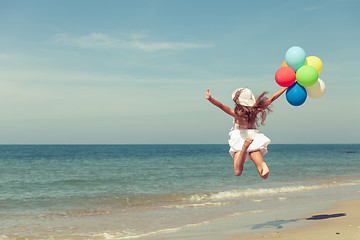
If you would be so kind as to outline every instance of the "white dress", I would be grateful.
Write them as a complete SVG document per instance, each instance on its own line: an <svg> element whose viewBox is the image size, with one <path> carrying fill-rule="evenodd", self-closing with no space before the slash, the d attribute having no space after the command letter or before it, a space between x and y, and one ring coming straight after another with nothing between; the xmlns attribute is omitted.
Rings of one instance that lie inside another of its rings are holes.
<svg viewBox="0 0 360 240"><path fill-rule="evenodd" d="M230 131L229 134L230 139L228 140L230 147L229 153L230 153L233 158L236 152L241 151L246 138L249 137L253 139L253 142L252 142L247 150L247 156L245 161L250 161L251 159L249 152L260 150L261 154L263 155L267 153L268 152L267 147L270 143L272 141L257 129L239 129L239 125L234 122L233 126Z"/></svg>

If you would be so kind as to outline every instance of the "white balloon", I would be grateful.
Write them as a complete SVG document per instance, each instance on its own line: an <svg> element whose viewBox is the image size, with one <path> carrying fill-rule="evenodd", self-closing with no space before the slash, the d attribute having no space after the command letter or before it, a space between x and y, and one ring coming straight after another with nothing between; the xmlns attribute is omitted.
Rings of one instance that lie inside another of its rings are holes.
<svg viewBox="0 0 360 240"><path fill-rule="evenodd" d="M313 85L309 87L305 87L307 92L307 95L312 98L320 98L325 94L326 90L326 86L324 82L319 78L318 77L318 81Z"/></svg>

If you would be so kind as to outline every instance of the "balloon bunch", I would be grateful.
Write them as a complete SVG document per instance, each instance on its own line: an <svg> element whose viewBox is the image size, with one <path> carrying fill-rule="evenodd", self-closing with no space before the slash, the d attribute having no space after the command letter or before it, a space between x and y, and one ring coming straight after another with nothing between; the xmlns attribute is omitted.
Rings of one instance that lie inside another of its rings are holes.
<svg viewBox="0 0 360 240"><path fill-rule="evenodd" d="M285 60L282 65L282 67L277 70L275 76L275 80L280 86L284 87L288 87L286 94L286 98L289 103L294 106L299 106L303 104L308 96L312 98L319 98L323 96L326 90L325 83L319 78L319 74L322 69L322 63L319 57L313 56L306 57L306 53L302 48L297 46L293 46L287 50L285 56Z"/></svg>

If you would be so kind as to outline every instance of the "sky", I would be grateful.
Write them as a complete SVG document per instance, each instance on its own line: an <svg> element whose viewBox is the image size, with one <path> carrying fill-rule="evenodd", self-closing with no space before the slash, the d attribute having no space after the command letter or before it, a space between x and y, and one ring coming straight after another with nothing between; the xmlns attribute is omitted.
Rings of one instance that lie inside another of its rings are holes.
<svg viewBox="0 0 360 240"><path fill-rule="evenodd" d="M301 46L308 56L317 56L323 61L323 69L319 76L325 82L327 90L324 96L318 99L308 98L302 106L294 107L287 102L285 94L273 103L272 110L260 130L276 144L289 143L359 143L360 123L359 73L360 39L360 2L356 0L287 1L195 0L190 1L176 0L76 0L72 1L54 0L0 0L0 144L226 144L233 119L206 101L205 92L208 87L213 97L229 107L235 107L230 95L235 88L248 87L257 95L266 90L271 95L280 89L274 79L275 73L284 60L286 51L293 46Z"/></svg>

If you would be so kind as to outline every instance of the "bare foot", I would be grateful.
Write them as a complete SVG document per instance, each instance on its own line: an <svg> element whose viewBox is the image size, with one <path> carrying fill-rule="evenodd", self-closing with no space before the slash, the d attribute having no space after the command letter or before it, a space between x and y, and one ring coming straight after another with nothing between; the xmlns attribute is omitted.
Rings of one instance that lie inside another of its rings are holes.
<svg viewBox="0 0 360 240"><path fill-rule="evenodd" d="M247 150L250 145L253 141L253 139L249 137L247 138L246 138L242 148L243 150Z"/></svg>
<svg viewBox="0 0 360 240"><path fill-rule="evenodd" d="M267 179L269 174L269 169L266 163L264 161L262 164L262 169L261 176L263 179Z"/></svg>

